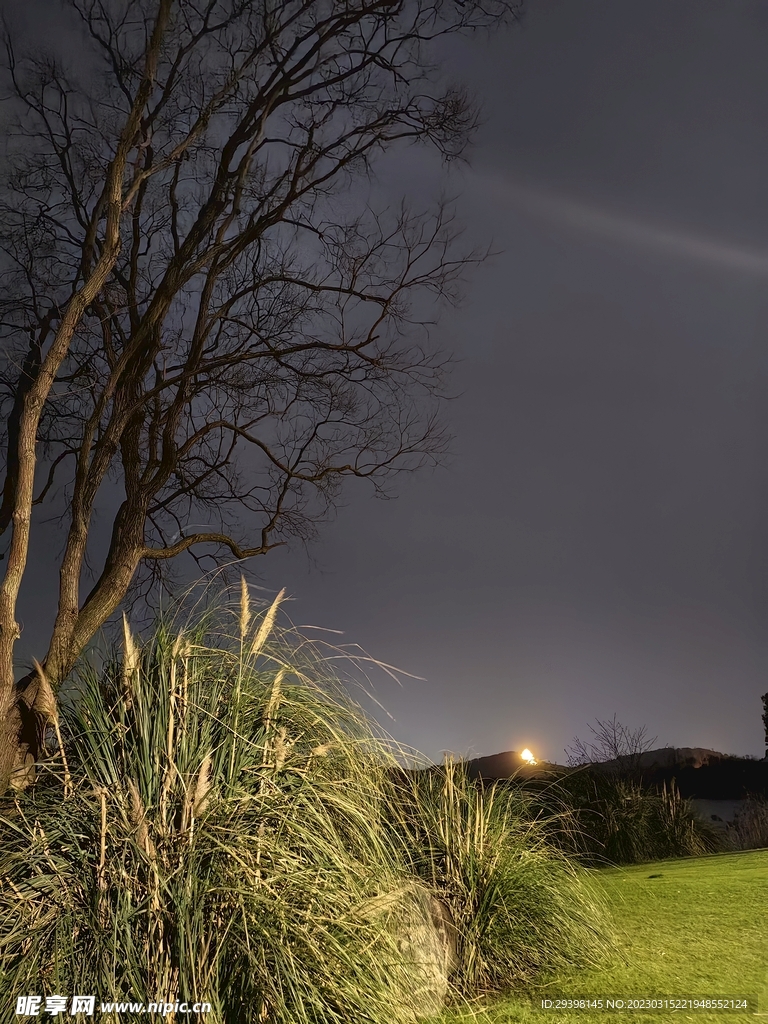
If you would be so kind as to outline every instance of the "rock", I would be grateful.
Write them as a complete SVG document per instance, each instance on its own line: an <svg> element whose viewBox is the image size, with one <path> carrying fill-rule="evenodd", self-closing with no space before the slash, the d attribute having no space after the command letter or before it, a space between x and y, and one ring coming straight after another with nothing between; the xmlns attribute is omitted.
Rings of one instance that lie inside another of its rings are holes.
<svg viewBox="0 0 768 1024"><path fill-rule="evenodd" d="M440 937L443 946L446 964L446 970L449 978L458 965L458 952L457 931L453 915L448 905L433 894L430 898L430 911L433 923Z"/></svg>
<svg viewBox="0 0 768 1024"><path fill-rule="evenodd" d="M446 904L425 889L420 889L408 910L401 916L397 925L398 933L398 946L407 959L413 963L413 988L408 997L414 1020L418 1021L438 1014L444 1007L449 989L449 978L457 963L456 928L450 911Z"/></svg>
<svg viewBox="0 0 768 1024"><path fill-rule="evenodd" d="M417 879L395 892L384 894L369 901L358 909L359 914L367 918L380 920L394 938L397 946L407 965L407 980L396 997L398 1006L405 1014L397 1020L414 1022L438 1015L444 1007L450 988L450 975L457 965L457 930L449 907ZM392 977L393 986L400 987L399 978Z"/></svg>

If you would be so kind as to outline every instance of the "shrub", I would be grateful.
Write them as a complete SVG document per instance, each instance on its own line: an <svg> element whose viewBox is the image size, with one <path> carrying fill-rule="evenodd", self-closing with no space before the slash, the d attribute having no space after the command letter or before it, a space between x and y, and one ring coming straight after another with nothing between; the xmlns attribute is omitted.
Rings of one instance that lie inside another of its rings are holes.
<svg viewBox="0 0 768 1024"><path fill-rule="evenodd" d="M741 850L768 848L768 799L761 795L752 794L748 796L728 831L728 846L733 849Z"/></svg>
<svg viewBox="0 0 768 1024"><path fill-rule="evenodd" d="M61 717L73 789L62 803L61 780L53 769L0 820L0 998L5 1001L18 992L90 992L111 1000L199 999L213 1004L213 1020L239 1023L245 1006L250 1019L289 1024L308 1022L401 1022L418 1016L419 973L398 940L397 921L418 913L425 890L411 877L381 813L387 789L386 766L395 760L359 712L342 693L313 647L274 631L277 602L254 622L244 586L234 643L209 613L195 629L172 630L163 625L141 651L126 628L123 656L109 659L99 674L85 666Z"/></svg>
<svg viewBox="0 0 768 1024"><path fill-rule="evenodd" d="M457 930L458 964L455 986L466 995L504 990L514 984L527 984L561 967L599 963L610 941L603 903L587 882L586 874L558 851L550 840L551 822L536 817L528 795L496 784L486 787L470 780L463 767L448 759L443 766L410 775L410 786L399 802L398 827L405 840L413 869L448 905Z"/></svg>
<svg viewBox="0 0 768 1024"><path fill-rule="evenodd" d="M697 856L718 849L721 841L716 828L697 814L690 801L682 798L674 782L657 790L617 776L582 770L563 780L560 789L571 807L578 826L569 833L573 852L588 863L629 864L685 856Z"/></svg>
<svg viewBox="0 0 768 1024"><path fill-rule="evenodd" d="M600 906L577 868L548 844L544 825L532 820L526 800L476 788L452 765L425 775L415 788L403 782L400 753L354 704L316 645L274 625L280 600L255 617L244 580L238 608L206 611L193 626L162 617L148 642L138 645L125 622L122 652L108 651L99 667L84 660L60 710L66 767L56 755L41 764L39 781L0 812L0 1001L25 991L46 994L95 993L100 1001L210 1001L212 1021L229 1024L248 1019L276 1024L402 1024L437 1013L448 994L448 957L433 919L439 894L456 918L459 959L453 993L458 1000L479 990L502 989L560 966L597 958L606 938L600 931ZM238 628L231 634L225 618L234 614Z"/></svg>

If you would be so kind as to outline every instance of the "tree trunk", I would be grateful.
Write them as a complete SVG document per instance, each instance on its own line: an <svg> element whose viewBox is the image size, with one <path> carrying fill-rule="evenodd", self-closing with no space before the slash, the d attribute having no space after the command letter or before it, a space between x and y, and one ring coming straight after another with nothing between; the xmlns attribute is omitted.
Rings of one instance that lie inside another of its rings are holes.
<svg viewBox="0 0 768 1024"><path fill-rule="evenodd" d="M160 0L151 38L146 53L142 77L108 169L101 202L95 209L105 209L104 234L98 259L91 267L100 217L93 217L83 251L83 282L72 295L40 370L24 398L19 420L17 477L12 506L12 532L5 575L0 586L0 795L5 793L20 762L26 763L30 756L30 747L25 752L21 734L25 731L23 706L26 702L14 682L13 650L20 633L15 617L16 603L27 560L36 457L35 449L41 413L59 369L69 350L72 340L85 312L104 286L119 256L121 239L120 226L123 213L124 179L129 153L134 145L143 110L154 86L158 57L170 15L173 0Z"/></svg>
<svg viewBox="0 0 768 1024"><path fill-rule="evenodd" d="M121 604L143 554L144 509L133 509L130 515L118 515L113 536L121 538L116 550L110 551L105 568L82 608L75 616L58 614L48 651L42 665L51 688L54 693L70 673L82 652L98 630ZM46 722L45 706L39 693L39 675L33 669L14 685L12 702L1 723L7 737L6 748L13 751L7 762L7 783L16 788L24 788L34 780L34 764L39 755Z"/></svg>

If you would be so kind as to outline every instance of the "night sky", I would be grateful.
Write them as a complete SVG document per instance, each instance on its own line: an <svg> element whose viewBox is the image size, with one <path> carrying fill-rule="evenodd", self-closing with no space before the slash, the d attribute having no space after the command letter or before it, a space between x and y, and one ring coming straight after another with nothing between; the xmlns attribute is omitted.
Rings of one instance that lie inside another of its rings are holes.
<svg viewBox="0 0 768 1024"><path fill-rule="evenodd" d="M447 66L482 100L485 120L467 165L446 171L423 149L400 152L381 165L377 192L427 203L442 187L454 195L470 241L492 242L499 254L472 275L463 309L444 318L437 336L457 358L446 416L455 440L443 467L398 479L396 501L376 501L361 481L346 490L346 505L309 551L278 551L249 564L247 576L269 596L286 586L292 621L344 631L334 642L361 645L370 655L423 679L372 674L376 696L393 718L379 717L395 738L440 761L443 751L473 755L529 747L540 757L563 762L563 749L595 719L616 716L629 727L646 726L659 745L692 746L763 756L760 695L768 689L766 614L768 306L768 4L746 0L530 0L524 24L493 38L453 41L442 53ZM64 536L38 519L18 616L26 627L16 650L20 663L39 652L55 615L56 555ZM111 502L105 500L92 551L95 561L109 531Z"/></svg>

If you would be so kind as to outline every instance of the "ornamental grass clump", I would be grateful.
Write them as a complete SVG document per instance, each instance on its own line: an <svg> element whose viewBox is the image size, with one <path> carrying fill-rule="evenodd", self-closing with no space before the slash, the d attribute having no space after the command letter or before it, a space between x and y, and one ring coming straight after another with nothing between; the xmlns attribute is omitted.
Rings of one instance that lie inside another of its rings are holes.
<svg viewBox="0 0 768 1024"><path fill-rule="evenodd" d="M133 636L125 618L122 651L109 654L101 667L82 665L59 717L68 770L66 795L61 762L55 758L41 764L39 782L0 811L0 1002L9 1006L19 993L96 995L98 1001L208 1001L213 1010L205 1019L226 1024L248 1020L290 1024L317 1022L401 1024L437 1011L444 995L425 965L418 963L397 928L423 911L428 889L411 873L384 812L394 755L330 674L316 647L275 625L282 593L267 610L254 615L244 581L236 610L207 611L193 627L163 620L146 643Z"/></svg>
<svg viewBox="0 0 768 1024"><path fill-rule="evenodd" d="M634 780L610 774L597 774L580 769L562 781L560 789L564 800L570 802L573 815L579 826L574 832L574 852L587 864L633 864L678 857L697 856L716 851L722 844L722 839L714 826L697 814L690 801L682 797L674 781L660 789L650 788Z"/></svg>
<svg viewBox="0 0 768 1024"><path fill-rule="evenodd" d="M736 850L750 850L768 848L768 798L760 794L749 794L743 803L737 814L734 822L728 830L724 845L728 848Z"/></svg>
<svg viewBox="0 0 768 1024"><path fill-rule="evenodd" d="M471 780L463 766L448 758L443 765L409 775L401 790L395 817L409 851L411 866L450 909L456 930L458 963L454 986L465 995L500 992L539 981L559 969L602 963L613 941L603 900L589 881L587 872L558 851L551 838L558 823L537 814L530 796L521 790L497 783L486 785Z"/></svg>

